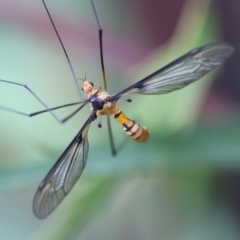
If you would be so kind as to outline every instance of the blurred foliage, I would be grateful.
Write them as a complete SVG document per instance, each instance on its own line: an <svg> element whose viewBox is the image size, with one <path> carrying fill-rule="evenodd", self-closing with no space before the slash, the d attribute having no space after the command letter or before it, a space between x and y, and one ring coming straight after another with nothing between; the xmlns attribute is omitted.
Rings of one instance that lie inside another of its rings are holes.
<svg viewBox="0 0 240 240"><path fill-rule="evenodd" d="M59 128L49 115L30 120L1 111L2 125L1 132L4 137L1 142L0 189L1 193L0 206L0 239L26 239L30 240L43 239L47 240L76 239L185 239L238 239L239 233L237 216L229 204L227 198L222 198L218 191L214 193L214 183L217 177L236 172L239 166L240 149L238 146L240 138L239 131L239 117L237 113L229 121L214 123L202 123L199 118L201 103L217 71L213 71L201 81L181 90L165 96L134 96L132 106L124 106L130 117L138 120L150 129L151 137L149 141L141 146L129 140L117 158L110 157L106 129L99 130L96 126L91 126L89 137L90 147L88 162L83 175L70 194L57 210L47 219L43 221L35 219L30 206L36 186L46 173L81 125L80 119L72 120L71 125ZM215 6L209 1L188 1L184 4L181 16L171 40L130 68L124 77L128 81L117 81L109 85L115 92L138 80L193 48L215 40L218 36L218 25L215 12ZM27 70L30 77L29 83L41 93L46 93L43 99L49 100L52 106L67 102L62 98L66 96L68 102L74 101L76 95L68 85L69 81L58 80L70 77L61 71L66 62L58 62L63 57L58 53L52 61L50 53L55 51L55 45L44 45L40 49L41 42L36 35L29 41L29 34L24 39L25 44L14 46L14 42L9 42L9 48L18 49L19 53L14 53L20 64L22 55L21 49L28 49L30 41L36 42L28 53L39 57L39 62L46 61L45 65L31 63L31 68L23 61L20 68L22 72ZM37 110L41 106L19 94L19 89L14 90L9 86L5 86L1 101L9 99L11 106L22 109L24 103L27 111ZM77 71L77 76L84 74L85 65L94 58L94 66L98 66L100 60L91 52L89 58L82 48L85 59L80 61L83 73ZM6 79L21 82L26 76L19 76L20 70L14 64L15 72L6 72ZM118 142L125 136L120 127L113 122ZM10 60L0 59L9 69L14 65ZM11 35L20 26L9 26L7 33ZM114 69L108 76L113 77L123 71ZM70 57L77 62L74 49L70 48ZM99 70L91 72L91 77L99 76ZM55 69L51 63L56 61L61 66ZM59 15L67 5L59 5ZM54 76L52 72L63 74L62 78ZM71 11L76 18L76 8L72 7ZM49 75L48 80L41 82L45 78L42 74ZM82 116L89 114L87 109L82 112ZM35 86L35 77L40 79ZM3 54L9 57L7 50ZM112 66L116 63L111 62L108 67ZM49 60L44 59L44 55L49 57ZM42 51L43 56L36 52ZM114 58L106 56L107 60ZM13 41L14 36L9 38Z"/></svg>

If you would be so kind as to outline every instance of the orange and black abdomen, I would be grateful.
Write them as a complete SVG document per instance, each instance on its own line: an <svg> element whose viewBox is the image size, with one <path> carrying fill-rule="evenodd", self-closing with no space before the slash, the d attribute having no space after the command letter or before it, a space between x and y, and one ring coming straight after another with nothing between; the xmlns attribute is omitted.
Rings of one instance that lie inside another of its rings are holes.
<svg viewBox="0 0 240 240"><path fill-rule="evenodd" d="M117 121L123 125L123 128L127 135L128 135L134 140L138 142L142 142L147 141L147 140L149 136L149 131L145 128L136 123L135 121L128 119L123 112L119 110L119 112L118 113L114 115L114 117Z"/></svg>

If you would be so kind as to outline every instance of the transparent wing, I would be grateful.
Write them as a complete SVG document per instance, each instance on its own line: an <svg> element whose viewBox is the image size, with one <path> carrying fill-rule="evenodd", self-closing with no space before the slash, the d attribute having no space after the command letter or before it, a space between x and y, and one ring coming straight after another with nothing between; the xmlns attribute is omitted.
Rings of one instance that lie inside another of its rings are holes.
<svg viewBox="0 0 240 240"><path fill-rule="evenodd" d="M175 90L180 89L193 82L199 79L207 73L219 66L223 64L228 57L233 53L234 49L233 47L227 44L222 42L213 43L197 48L182 56L166 66L162 68L133 85L114 95L110 97L112 100L116 100L123 96L133 93L148 94L162 94L170 92Z"/></svg>
<svg viewBox="0 0 240 240"><path fill-rule="evenodd" d="M55 164L41 183L38 188L34 198L33 205L33 210L36 216L41 219L45 218L53 212L65 197L71 190L76 182L79 178L86 164L88 153L88 149L89 147L87 135L91 122L95 119L95 115L91 115L85 123L79 132L67 148L63 153Z"/></svg>

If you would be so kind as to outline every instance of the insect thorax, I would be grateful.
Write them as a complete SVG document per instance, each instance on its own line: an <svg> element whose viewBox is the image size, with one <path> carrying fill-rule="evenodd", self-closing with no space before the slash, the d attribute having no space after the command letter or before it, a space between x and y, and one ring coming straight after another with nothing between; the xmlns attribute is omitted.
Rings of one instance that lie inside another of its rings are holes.
<svg viewBox="0 0 240 240"><path fill-rule="evenodd" d="M109 94L108 94L105 92L99 92L98 94L90 97L91 106L91 110L96 111L94 112L98 115L96 116L105 115L115 115L117 111L118 113L118 108L115 101L110 101L108 100Z"/></svg>

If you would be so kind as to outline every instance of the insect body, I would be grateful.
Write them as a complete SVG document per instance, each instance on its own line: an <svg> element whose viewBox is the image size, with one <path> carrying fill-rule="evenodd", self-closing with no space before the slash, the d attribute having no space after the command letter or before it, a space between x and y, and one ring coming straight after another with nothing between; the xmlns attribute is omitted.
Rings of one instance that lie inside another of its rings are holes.
<svg viewBox="0 0 240 240"><path fill-rule="evenodd" d="M199 79L207 73L224 63L227 58L233 53L234 49L228 44L221 42L216 42L195 49L186 54L134 84L116 94L111 95L98 89L94 89L92 82L84 81L83 86L83 91L88 95L88 99L84 102L74 114L88 103L90 103L92 112L87 120L76 136L43 180L36 193L33 203L33 210L38 218L46 218L60 203L72 188L80 176L86 164L88 151L88 141L87 136L90 125L98 116L106 115L114 117L117 121L123 125L126 132L132 139L138 142L147 141L149 134L148 130L126 117L116 105L117 101L121 98L130 94L163 94L180 89ZM40 113L50 110L48 110L38 112ZM111 133L110 138L111 141Z"/></svg>
<svg viewBox="0 0 240 240"><path fill-rule="evenodd" d="M110 100L109 96L110 95L105 92L101 92L99 88L99 90L95 90L92 83L90 82L84 81L83 87L83 91L86 92L91 103L91 109L95 112L97 116L105 115L109 115L115 118L119 123L123 125L124 128L123 128L127 135L128 135L134 140L138 142L143 142L147 140L149 136L149 131L144 127L143 127L126 117L124 113L117 107L116 102L115 100Z"/></svg>
<svg viewBox="0 0 240 240"><path fill-rule="evenodd" d="M91 113L82 127L72 141L53 166L40 184L36 192L33 203L33 211L38 218L43 219L52 213L71 190L81 175L86 165L89 145L88 140L88 131L92 122L98 117L106 114L108 121L108 127L112 151L115 155L115 150L110 122L110 116L114 117L119 123L123 125L125 132L134 140L138 142L143 142L147 140L149 136L148 130L126 117L116 104L119 99L131 94L141 94L145 95L154 94L165 94L182 88L196 81L212 70L221 65L230 57L234 50L229 44L221 42L212 43L195 49L189 52L134 84L113 95L108 94L103 60L102 35L102 31L93 1L91 1L99 29L100 52L105 92L100 89L94 89L93 84L85 80L83 84L83 91L87 94L88 98L84 101L67 104L53 108L48 108L46 104L26 85L0 79L0 82L17 85L23 87L31 93L45 108L44 110L30 114L13 109L0 105L0 109L31 117L46 112L50 112L59 122L63 123L72 117L86 105L90 103L91 107ZM61 120L57 118L53 111L60 108L71 106L81 103L80 107L67 117ZM76 79L72 66L55 26L44 1L42 1L66 56L75 81Z"/></svg>

